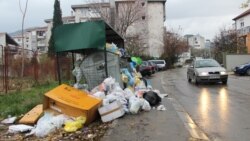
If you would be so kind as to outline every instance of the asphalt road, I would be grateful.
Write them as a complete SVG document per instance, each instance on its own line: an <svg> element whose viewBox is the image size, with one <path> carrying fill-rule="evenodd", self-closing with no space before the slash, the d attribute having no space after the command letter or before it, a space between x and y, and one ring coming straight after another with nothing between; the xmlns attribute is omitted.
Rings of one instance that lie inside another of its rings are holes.
<svg viewBox="0 0 250 141"><path fill-rule="evenodd" d="M197 86L192 83L188 83L186 75L186 68L182 68L178 69L168 70L167 71L160 73L163 85L166 89L166 93L170 94L185 110L197 126L207 135L210 140L219 141L250 141L250 77L242 77L231 75L229 77L227 85L219 84L202 84Z"/></svg>

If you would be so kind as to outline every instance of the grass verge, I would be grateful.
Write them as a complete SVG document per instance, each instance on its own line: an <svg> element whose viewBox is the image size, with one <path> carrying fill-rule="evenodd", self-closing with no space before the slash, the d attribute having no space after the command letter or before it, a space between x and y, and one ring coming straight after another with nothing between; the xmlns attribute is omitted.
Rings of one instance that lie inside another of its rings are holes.
<svg viewBox="0 0 250 141"><path fill-rule="evenodd" d="M28 90L24 90L19 92L12 92L5 95L1 95L0 98L0 119L5 118L9 115L14 116L18 116L22 114L24 114L30 110L35 106L38 104L41 104L43 101L43 94L57 86L57 83L55 82L53 83L46 84L42 85L39 85Z"/></svg>

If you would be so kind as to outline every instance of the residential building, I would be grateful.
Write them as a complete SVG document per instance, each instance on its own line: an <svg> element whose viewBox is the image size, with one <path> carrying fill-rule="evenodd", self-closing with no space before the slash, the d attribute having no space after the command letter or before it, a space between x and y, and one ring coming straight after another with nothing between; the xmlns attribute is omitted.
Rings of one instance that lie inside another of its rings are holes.
<svg viewBox="0 0 250 141"><path fill-rule="evenodd" d="M6 33L0 33L0 66L3 65L4 59L3 60L4 56L4 49L7 47L12 50L12 54L14 52L17 52L17 48L19 45L15 40L11 38L11 36ZM1 66L0 68L1 70Z"/></svg>
<svg viewBox="0 0 250 141"><path fill-rule="evenodd" d="M192 48L199 49L204 49L205 47L205 38L198 34L196 35L185 35L184 38L186 38L189 46Z"/></svg>
<svg viewBox="0 0 250 141"><path fill-rule="evenodd" d="M33 27L24 30L24 47L25 53L29 59L30 58L31 58L34 52L37 51L40 53L46 53L47 51L46 41L46 37L47 27ZM14 40L21 46L23 45L22 42L22 34L20 31L11 35ZM21 52L21 50L19 50L19 55Z"/></svg>
<svg viewBox="0 0 250 141"><path fill-rule="evenodd" d="M245 42L247 47L247 52L250 53L250 9L249 9L247 10L234 18L233 19L235 22L235 29L237 30L238 36L239 37L245 38L244 39Z"/></svg>
<svg viewBox="0 0 250 141"><path fill-rule="evenodd" d="M145 51L144 53L153 57L160 57L163 50L163 38L164 30L165 10L165 6L166 0L140 0L137 9L140 9L139 19L130 26L125 34L125 36L129 38L134 37L141 40L143 43L142 47L145 47ZM75 22L82 22L90 20L98 19L103 18L107 21L112 21L110 15L115 15L115 25L116 27L120 19L118 19L120 14L124 14L122 11L127 4L132 2L136 4L139 1L131 0L114 0L115 6L114 14L111 13L110 3L98 3L75 5L71 6L75 13ZM110 23L112 22L107 22Z"/></svg>

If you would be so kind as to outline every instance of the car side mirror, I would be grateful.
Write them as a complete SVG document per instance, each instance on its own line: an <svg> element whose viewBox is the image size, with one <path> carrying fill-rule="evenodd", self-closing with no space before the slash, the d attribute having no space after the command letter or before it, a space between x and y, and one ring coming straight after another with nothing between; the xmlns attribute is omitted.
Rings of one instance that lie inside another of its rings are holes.
<svg viewBox="0 0 250 141"><path fill-rule="evenodd" d="M224 64L219 64L223 67L224 67Z"/></svg>

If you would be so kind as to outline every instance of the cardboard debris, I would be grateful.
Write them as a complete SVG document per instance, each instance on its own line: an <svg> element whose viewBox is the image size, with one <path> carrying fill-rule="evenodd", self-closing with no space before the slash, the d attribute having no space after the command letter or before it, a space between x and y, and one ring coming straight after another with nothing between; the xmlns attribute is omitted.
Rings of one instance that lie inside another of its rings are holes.
<svg viewBox="0 0 250 141"><path fill-rule="evenodd" d="M102 100L96 98L86 92L77 89L72 87L65 84L63 84L53 89L45 94L43 107L45 111L50 110L57 111L55 112L62 113L69 116L76 117L83 116L87 118L86 123L87 124L88 124L95 120L98 115L98 111L97 111L100 106L102 102Z"/></svg>
<svg viewBox="0 0 250 141"><path fill-rule="evenodd" d="M125 113L125 112L122 105L119 101L115 101L110 104L102 107L98 109L99 113L101 116L102 121L105 122L111 121L124 115Z"/></svg>
<svg viewBox="0 0 250 141"><path fill-rule="evenodd" d="M43 106L44 105L40 104L36 106L22 117L19 121L19 123L24 124L34 124L36 123L38 119L41 115L43 112Z"/></svg>

